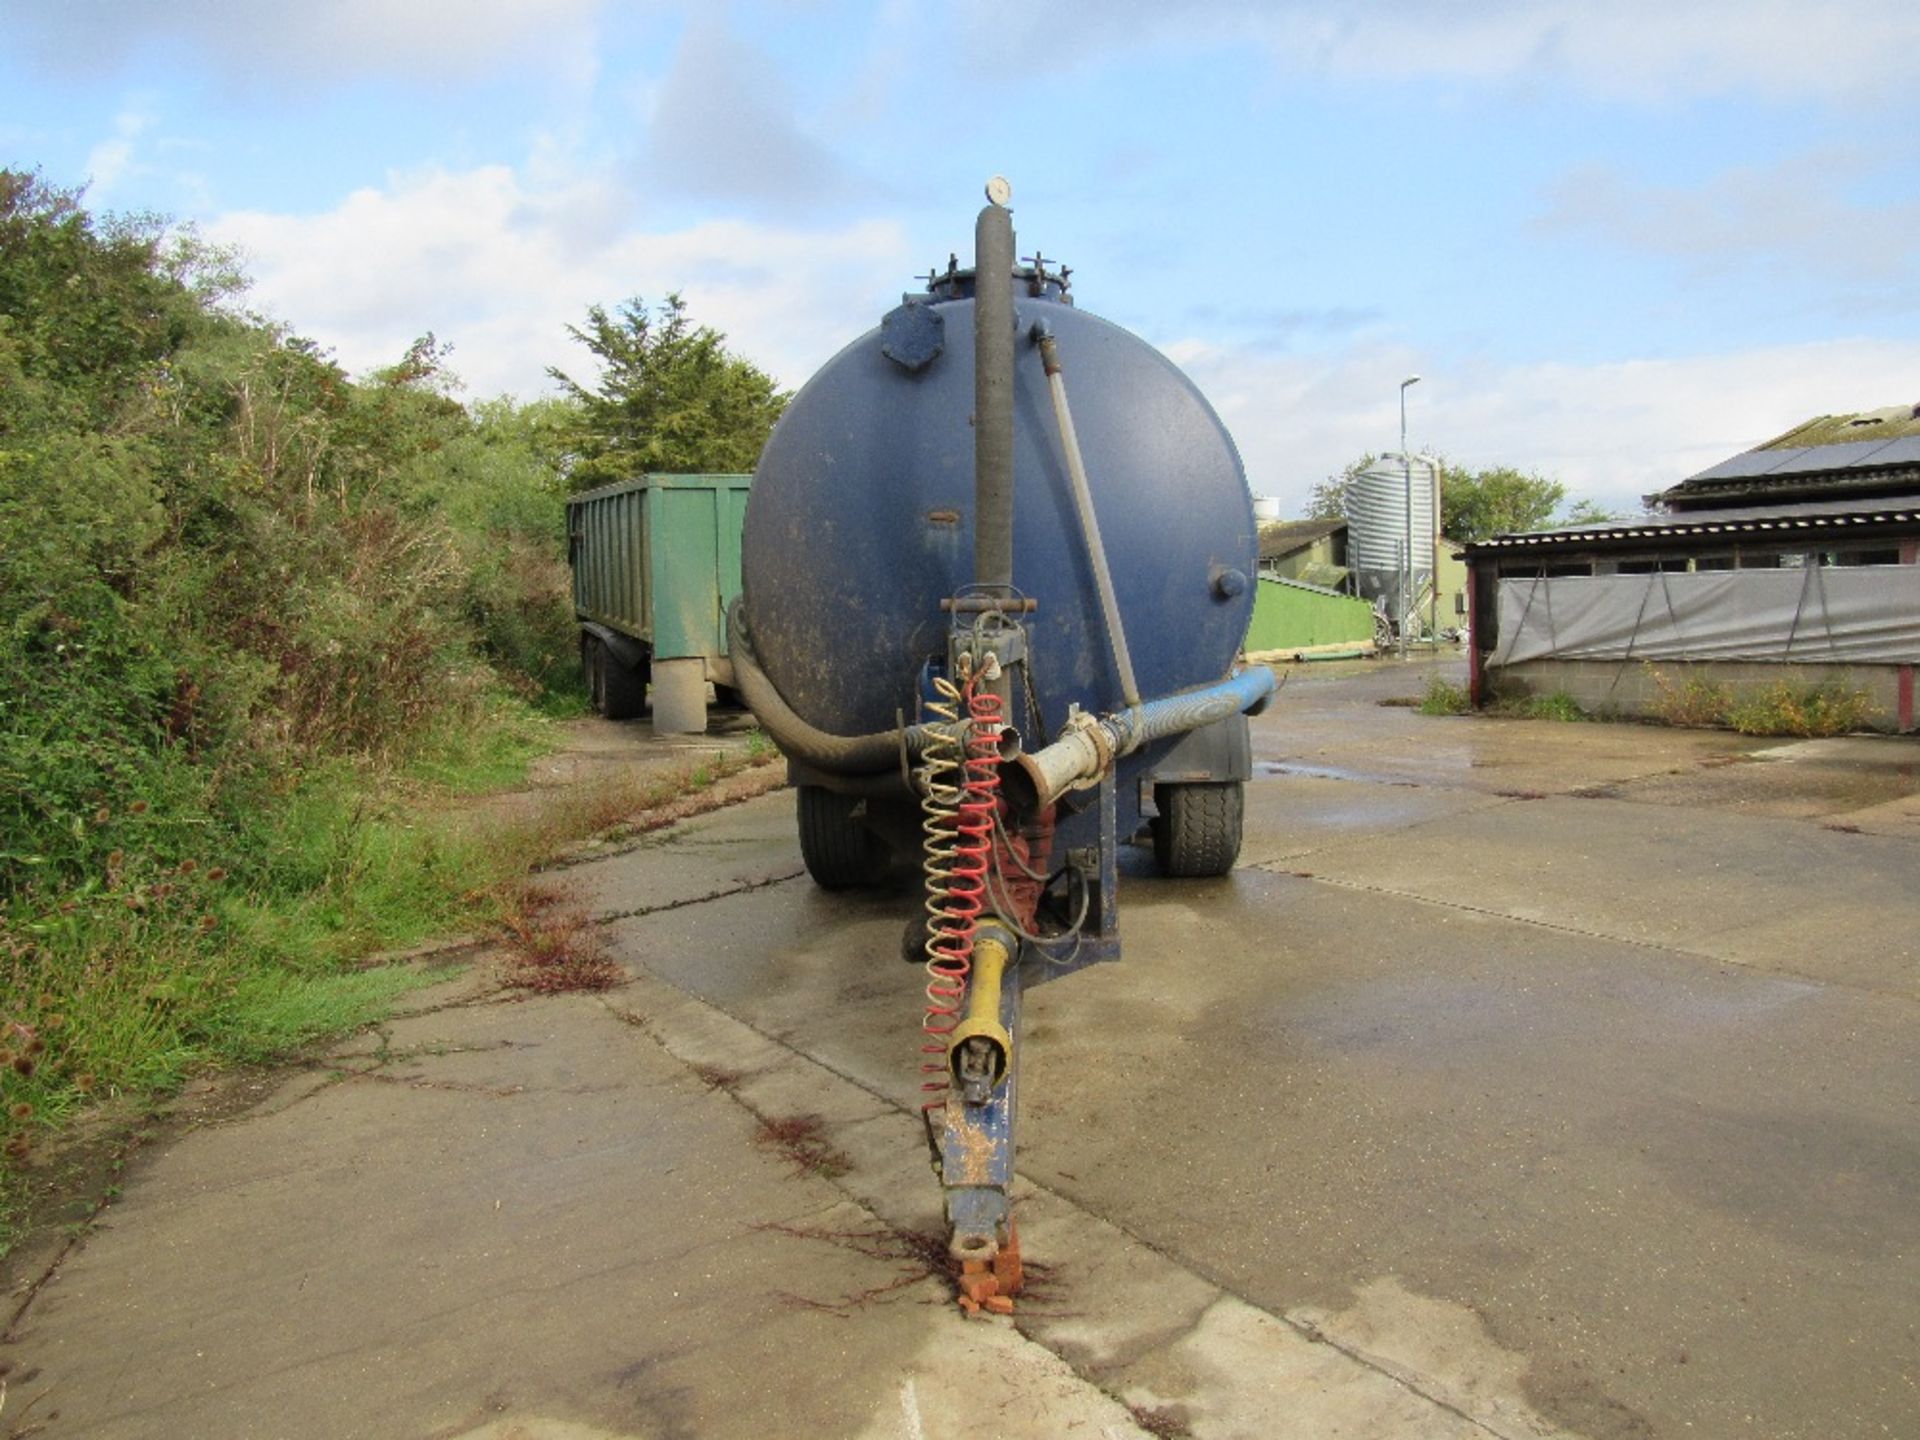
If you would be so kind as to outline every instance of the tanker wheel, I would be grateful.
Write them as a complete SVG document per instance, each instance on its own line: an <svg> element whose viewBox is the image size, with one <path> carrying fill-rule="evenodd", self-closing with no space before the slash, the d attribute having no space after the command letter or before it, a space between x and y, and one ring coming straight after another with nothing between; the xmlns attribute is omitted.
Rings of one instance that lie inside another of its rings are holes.
<svg viewBox="0 0 1920 1440"><path fill-rule="evenodd" d="M607 718L614 720L624 720L636 718L645 712L648 680L648 666L630 667L624 664L602 642L595 640L598 651L600 676L595 709Z"/></svg>
<svg viewBox="0 0 1920 1440"><path fill-rule="evenodd" d="M1150 822L1155 859L1162 875L1175 878L1207 878L1228 875L1236 861L1242 844L1244 796L1241 782L1165 784L1156 786L1154 796L1159 815Z"/></svg>
<svg viewBox="0 0 1920 1440"><path fill-rule="evenodd" d="M800 846L805 867L816 884L829 890L871 887L884 879L889 859L886 844L852 814L860 802L858 797L846 796L815 785L798 786L798 822Z"/></svg>

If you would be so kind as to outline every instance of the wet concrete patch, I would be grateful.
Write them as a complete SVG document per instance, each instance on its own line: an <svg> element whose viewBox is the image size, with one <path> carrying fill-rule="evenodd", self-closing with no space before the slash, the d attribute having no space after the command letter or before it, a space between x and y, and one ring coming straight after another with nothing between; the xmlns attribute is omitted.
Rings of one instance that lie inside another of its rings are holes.
<svg viewBox="0 0 1920 1440"><path fill-rule="evenodd" d="M1499 803L1498 798L1471 792L1395 781L1366 781L1348 772L1325 774L1277 763L1269 765L1245 790L1246 828L1240 859L1242 866L1254 866L1310 854L1329 842L1403 831L1489 804Z"/></svg>
<svg viewBox="0 0 1920 1440"><path fill-rule="evenodd" d="M1693 767L1596 787L1582 793L1645 804L1733 810L1749 814L1785 818L1835 818L1902 802L1920 795L1920 743L1894 737L1845 737L1766 746L1740 758L1744 763Z"/></svg>
<svg viewBox="0 0 1920 1440"><path fill-rule="evenodd" d="M1714 811L1597 800L1552 798L1472 812L1387 847L1358 840L1327 846L1299 866L1326 880L1450 904L1461 903L1548 926L1687 950L1742 964L1910 997L1920 996L1920 936L1910 895L1915 853L1904 840L1837 833L1797 822L1748 818ZM1471 897L1460 880L1471 874Z"/></svg>

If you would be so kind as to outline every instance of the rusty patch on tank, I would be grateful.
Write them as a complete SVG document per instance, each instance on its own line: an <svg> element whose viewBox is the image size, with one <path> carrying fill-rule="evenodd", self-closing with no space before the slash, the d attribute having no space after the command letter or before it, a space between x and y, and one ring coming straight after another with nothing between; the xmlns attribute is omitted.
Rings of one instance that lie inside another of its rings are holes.
<svg viewBox="0 0 1920 1440"><path fill-rule="evenodd" d="M951 509L937 509L928 512L927 519L931 526L951 528L959 525L961 517L959 511Z"/></svg>

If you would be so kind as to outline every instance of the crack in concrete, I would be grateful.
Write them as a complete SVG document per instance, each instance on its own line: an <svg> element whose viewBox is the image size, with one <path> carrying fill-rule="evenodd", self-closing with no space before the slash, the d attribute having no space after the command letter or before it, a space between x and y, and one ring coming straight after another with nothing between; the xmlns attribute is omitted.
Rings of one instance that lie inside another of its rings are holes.
<svg viewBox="0 0 1920 1440"><path fill-rule="evenodd" d="M69 1226L69 1232L39 1274L29 1284L0 1331L0 1346L17 1343L19 1328L42 1291L55 1279L66 1261L86 1242L99 1218L120 1194L120 1185L115 1183L104 1187L85 1216ZM155 1122L151 1118L139 1121L118 1149L115 1168L122 1171L135 1150L146 1140Z"/></svg>
<svg viewBox="0 0 1920 1440"><path fill-rule="evenodd" d="M1102 1223L1146 1252L1210 1285L1224 1297L1235 1299L1313 1343L1328 1344L1357 1365L1418 1396L1496 1440L1531 1440L1496 1428L1451 1401L1422 1387L1412 1376L1332 1339L1316 1326L1265 1307L1204 1266L1177 1255L1119 1221L1053 1187L1023 1176L1026 1186ZM870 1085L755 1024L750 1020L641 964L645 976L683 996L691 1004L721 1014L758 1037L780 1048L804 1064L817 1067L873 1097L883 1108L882 1113L857 1121L865 1125L890 1113L906 1119L913 1111ZM1130 1403L1095 1375L1074 1362L1071 1355L1033 1334L1015 1311L1013 1328L1023 1339L1061 1360L1080 1379L1126 1408ZM605 1008L618 1020L637 1029L677 1063L693 1068L672 1050L650 1019L605 1003ZM875 1223L884 1226L889 1223L835 1177L820 1176ZM766 1120L760 1111L725 1086L719 1089L757 1119ZM1197 1321L1154 1348L1163 1349L1196 1332Z"/></svg>
<svg viewBox="0 0 1920 1440"><path fill-rule="evenodd" d="M734 885L697 896L619 911L601 912L590 917L593 924L603 926L631 919L669 912L774 887L798 878L806 873L803 865L781 874L740 882Z"/></svg>
<svg viewBox="0 0 1920 1440"><path fill-rule="evenodd" d="M1311 1342L1326 1345L1360 1365L1379 1374L1439 1408L1499 1440L1538 1440L1538 1429L1515 1430L1473 1412L1461 1404L1423 1385L1415 1372L1389 1358L1336 1338L1314 1322L1290 1314L1277 1317Z"/></svg>
<svg viewBox="0 0 1920 1440"><path fill-rule="evenodd" d="M721 793L728 783L767 767L763 765L753 765L722 777L707 791L694 791L637 813L612 828L614 833L629 831L629 837L601 846L586 847L554 858L541 867L541 873L571 869L647 849L661 848L678 838L678 828L695 819L774 793L788 785L783 775L764 785L739 786L740 793ZM697 798L705 803L686 808L684 813L662 816L662 812Z"/></svg>

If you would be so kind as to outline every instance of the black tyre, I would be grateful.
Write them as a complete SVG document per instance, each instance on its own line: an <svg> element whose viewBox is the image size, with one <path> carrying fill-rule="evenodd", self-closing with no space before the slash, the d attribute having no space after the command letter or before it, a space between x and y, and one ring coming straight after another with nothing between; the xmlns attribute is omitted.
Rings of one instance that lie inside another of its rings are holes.
<svg viewBox="0 0 1920 1440"><path fill-rule="evenodd" d="M1150 823L1155 859L1162 874L1174 878L1209 878L1228 874L1236 862L1242 843L1244 805L1243 786L1240 782L1170 784L1155 786L1155 802L1160 814Z"/></svg>
<svg viewBox="0 0 1920 1440"><path fill-rule="evenodd" d="M874 886L884 878L888 862L886 844L852 814L861 801L814 785L798 786L798 830L803 861L810 876L822 888L832 890Z"/></svg>
<svg viewBox="0 0 1920 1440"><path fill-rule="evenodd" d="M629 667L602 645L602 703L597 707L600 713L613 720L625 720L635 718L645 713L647 706L648 667L644 661L639 667Z"/></svg>
<svg viewBox="0 0 1920 1440"><path fill-rule="evenodd" d="M604 714L605 698L604 691L605 651L603 643L595 636L583 632L580 638L580 650L583 676L592 709L596 714Z"/></svg>

